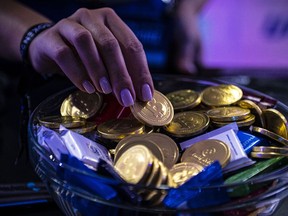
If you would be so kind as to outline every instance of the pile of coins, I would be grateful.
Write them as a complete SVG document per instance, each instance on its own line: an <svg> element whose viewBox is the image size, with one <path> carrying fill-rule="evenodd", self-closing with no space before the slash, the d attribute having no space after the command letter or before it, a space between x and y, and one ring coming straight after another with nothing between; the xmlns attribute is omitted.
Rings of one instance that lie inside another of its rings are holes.
<svg viewBox="0 0 288 216"><path fill-rule="evenodd" d="M66 98L64 100L61 105L60 110L60 115L48 116L42 116L37 118L40 124L51 129L55 129L55 130L59 129L60 124L65 127L78 133L83 134L93 131L97 126L95 122L87 120L95 115L99 111L101 107L103 102L103 98L100 93L88 94L79 90L72 93Z"/></svg>
<svg viewBox="0 0 288 216"><path fill-rule="evenodd" d="M60 131L59 130L60 125L64 126L64 127L80 134L84 134L93 131L96 127L98 125L91 121L88 121L84 118L77 116L58 116L54 115L56 116L49 116L39 117L38 120L40 124L48 128L52 129L56 131Z"/></svg>
<svg viewBox="0 0 288 216"><path fill-rule="evenodd" d="M137 192L147 204L152 205L157 205L162 202L166 195L166 191L154 189L160 187L162 185L167 185L174 188L174 184L171 178L171 176L167 169L159 159L155 157L153 153L143 144L136 145L132 146L126 151L121 155L117 161L115 161L115 166L116 170L125 181L129 183L142 185L142 188L137 190ZM153 189L148 189L152 187Z"/></svg>
<svg viewBox="0 0 288 216"><path fill-rule="evenodd" d="M114 151L114 161L117 162L117 161L122 155L125 152L131 147L135 145L141 144L144 145L149 148L149 149L156 158L160 161L169 169L178 161L179 157L179 149L175 141L166 135L164 134L158 133L154 133L154 132L149 134L135 135L131 135L126 137L120 141L118 143Z"/></svg>
<svg viewBox="0 0 288 216"><path fill-rule="evenodd" d="M269 146L255 146L254 148L253 146L253 151L251 152L251 156L255 158L267 158L283 156L288 156L288 149L287 147Z"/></svg>
<svg viewBox="0 0 288 216"><path fill-rule="evenodd" d="M215 127L221 127L232 122L236 122L239 128L240 127L249 126L253 124L255 120L255 115L251 114L250 109L238 107L239 106L231 106L227 107L219 107L208 110L206 114L209 116L212 122Z"/></svg>
<svg viewBox="0 0 288 216"><path fill-rule="evenodd" d="M230 148L223 142L219 140L206 140L190 147L183 152L179 150L177 139L186 140L214 129L231 123L236 122L239 128L246 128L250 132L259 134L269 140L275 146L255 147L250 156L254 158L269 158L283 155L288 156L288 135L286 117L275 109L264 107L251 100L244 99L242 90L237 86L229 84L223 84L207 87L201 92L196 92L190 89L178 90L165 95L155 89L153 100L146 103L137 101L134 105L130 107L131 115L124 118L110 119L97 125L90 120L101 109L102 97L100 93L90 94L82 93L76 91L67 97L63 102L60 109L60 116L48 116L39 118L40 124L55 130L61 124L69 129L79 131L79 133L95 132L103 145L109 149L113 156L115 167L123 179L129 183L143 185L147 187L157 188L161 185L166 185L170 187L178 187L203 170L207 166L216 160L224 167L228 164L231 156ZM165 198L165 193L148 189L138 191L150 205L158 205ZM111 146L111 141L117 144ZM93 125L87 129L89 123Z"/></svg>
<svg viewBox="0 0 288 216"><path fill-rule="evenodd" d="M84 92L80 91L75 91L66 98L64 100L62 103L60 110L61 116L69 116L80 117L86 119L87 119L93 116L97 113L101 107L103 99L102 95L101 94L97 92L93 94L88 94Z"/></svg>

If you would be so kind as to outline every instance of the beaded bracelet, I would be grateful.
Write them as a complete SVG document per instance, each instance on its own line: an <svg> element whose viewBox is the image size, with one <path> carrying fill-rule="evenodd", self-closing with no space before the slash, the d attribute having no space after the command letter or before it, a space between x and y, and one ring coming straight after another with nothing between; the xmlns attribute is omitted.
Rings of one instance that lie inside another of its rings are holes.
<svg viewBox="0 0 288 216"><path fill-rule="evenodd" d="M29 64L29 61L28 50L31 43L36 36L45 30L49 28L54 25L51 23L42 23L34 25L27 30L22 39L20 45L20 51L22 59L22 60L24 63L25 64Z"/></svg>

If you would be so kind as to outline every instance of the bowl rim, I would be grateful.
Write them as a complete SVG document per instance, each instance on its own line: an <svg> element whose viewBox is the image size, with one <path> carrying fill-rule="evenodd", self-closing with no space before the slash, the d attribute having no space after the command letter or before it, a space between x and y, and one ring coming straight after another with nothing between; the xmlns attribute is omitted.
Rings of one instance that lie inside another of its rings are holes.
<svg viewBox="0 0 288 216"><path fill-rule="evenodd" d="M236 83L223 81L223 80L207 78L203 79L195 79L185 75L178 76L163 74L154 74L153 78L155 82L159 82L164 81L171 80L179 82L188 82L195 83L203 85L215 85L228 83L237 85L239 87L243 90L276 101L276 107L280 107L288 112L288 106L274 98L261 92ZM241 186L245 185L246 186L270 182L283 178L288 179L288 166L270 173L261 175L244 182L222 184L220 185L214 185L202 187L198 187L188 188L195 190L202 189L200 190L218 189L234 187ZM43 104L47 103L56 97L60 97L61 95L66 94L76 89L76 87L72 86L61 91L55 94L51 95L45 99L34 109L29 118L28 125L29 149L34 148L42 154L45 155L47 154L46 150L39 144L38 144L34 126L35 117L43 105ZM72 170L79 173L96 178L100 181L108 182L116 185L121 184L128 186L136 186L128 183L122 183L113 179L97 174L91 176L91 174L79 169L72 167L69 164L61 163L54 157L50 155L45 159L47 159L56 166L66 169ZM149 187L142 185L137 185L137 187L141 186L143 188L159 190L167 190L172 189L167 186L163 185L159 187ZM65 185L66 183L58 179L49 179L58 184ZM123 203L118 204L116 203L111 203L112 206L119 207L123 207ZM71 187L75 192L79 189L72 186ZM147 210L147 207L138 207L142 210ZM164 208L166 210L169 212L172 210ZM220 210L226 209L224 203L224 207ZM253 198L250 202L254 203ZM106 205L107 204L104 199L103 201ZM162 211L163 211L163 208L158 208ZM35 163L30 157L33 164ZM288 186L286 186L287 191L288 190Z"/></svg>

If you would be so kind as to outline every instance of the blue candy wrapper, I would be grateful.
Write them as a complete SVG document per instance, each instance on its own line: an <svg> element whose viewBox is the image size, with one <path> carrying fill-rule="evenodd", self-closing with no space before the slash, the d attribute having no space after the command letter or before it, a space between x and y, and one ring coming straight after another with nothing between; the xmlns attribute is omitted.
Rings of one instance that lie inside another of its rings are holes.
<svg viewBox="0 0 288 216"><path fill-rule="evenodd" d="M109 163L103 160L100 160L97 167L97 173L108 177L109 178L117 180L117 182L119 182L119 184L117 184L115 188L119 193L120 197L122 195L124 199L131 201L134 204L138 204L142 201L142 197L138 195L136 191L132 186L128 186L128 185L120 176L115 170L113 166Z"/></svg>
<svg viewBox="0 0 288 216"><path fill-rule="evenodd" d="M98 162L100 159L105 160L109 163L113 163L110 155L108 151L104 146L89 139L82 135L67 129L61 125L60 126L60 135L68 150L71 155L77 158L82 161L88 166L92 169L96 169Z"/></svg>
<svg viewBox="0 0 288 216"><path fill-rule="evenodd" d="M229 198L225 190L222 190L218 188L210 188L204 191L202 187L214 185L223 185L223 179L222 170L221 166L218 161L215 161L204 169L204 170L188 180L188 181L178 187L174 189L170 189L168 193L163 202L165 206L172 208L186 209L187 208L198 208L211 206L216 205L227 202Z"/></svg>
<svg viewBox="0 0 288 216"><path fill-rule="evenodd" d="M61 163L65 164L71 167L75 168L75 170L62 167L58 167L57 172L58 177L68 182L72 186L80 188L90 192L90 193L95 194L106 200L113 200L111 199L117 198L118 193L117 192L114 188L104 182L106 180L102 179L100 180L93 170L89 169L86 165L84 165L82 161L78 160L77 158L70 155L61 155ZM76 170L81 170L81 172L77 172Z"/></svg>
<svg viewBox="0 0 288 216"><path fill-rule="evenodd" d="M41 126L37 128L37 140L40 145L46 150L50 153L52 153L51 149L49 147L45 141L44 142L44 138L43 133L49 128L43 127L45 126Z"/></svg>
<svg viewBox="0 0 288 216"><path fill-rule="evenodd" d="M258 137L249 133L242 131L238 130L240 131L237 131L237 135L243 147L246 154L248 154L252 152L254 146L260 146L258 145L265 146L269 145L269 143L263 138Z"/></svg>

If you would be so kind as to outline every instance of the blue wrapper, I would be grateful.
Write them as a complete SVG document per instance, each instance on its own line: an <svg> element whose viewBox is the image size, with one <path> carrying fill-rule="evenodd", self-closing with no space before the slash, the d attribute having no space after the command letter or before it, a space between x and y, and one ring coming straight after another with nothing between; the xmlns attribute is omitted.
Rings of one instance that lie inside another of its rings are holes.
<svg viewBox="0 0 288 216"><path fill-rule="evenodd" d="M215 161L204 169L204 170L195 176L191 178L186 182L182 185L177 188L169 190L169 191L163 202L165 206L172 208L178 208L182 209L189 208L198 208L210 206L219 204L227 202L229 198L225 190L217 188L210 188L206 190L203 190L202 187L214 185L223 185L223 179L222 170L221 166L218 161Z"/></svg>
<svg viewBox="0 0 288 216"><path fill-rule="evenodd" d="M107 184L105 184L104 180L100 180L97 176L94 171L90 169L79 160L75 157L68 155L61 155L61 162L76 169L76 170L80 170L84 172L82 173L78 172L71 169L60 167L58 167L57 171L57 175L64 180L68 182L72 186L80 188L90 192L90 193L95 194L106 200L111 200L117 197L117 192L114 188Z"/></svg>
<svg viewBox="0 0 288 216"><path fill-rule="evenodd" d="M141 196L139 196L132 186L129 187L128 185L120 176L115 170L113 166L109 163L103 160L100 160L98 164L97 171L97 173L108 177L109 178L117 180L117 182L119 182L119 184L117 184L115 188L119 193L120 197L122 195L124 199L128 199L130 201L134 204L139 204L142 200Z"/></svg>
<svg viewBox="0 0 288 216"><path fill-rule="evenodd" d="M269 145L269 143L264 139L251 134L251 133L244 132L239 130L238 132L237 130L237 135L243 147L246 154L248 154L252 152L254 146L260 146L258 145L265 146Z"/></svg>
<svg viewBox="0 0 288 216"><path fill-rule="evenodd" d="M82 161L92 169L96 169L98 162L100 159L105 160L110 163L112 164L112 159L106 147L102 146L102 145L91 140L82 135L67 129L61 125L60 126L60 135L68 150L71 155Z"/></svg>

